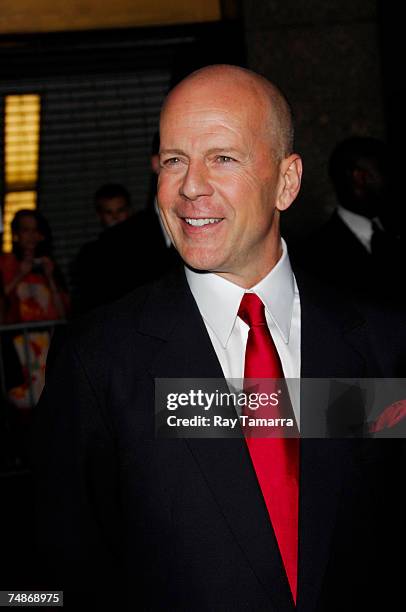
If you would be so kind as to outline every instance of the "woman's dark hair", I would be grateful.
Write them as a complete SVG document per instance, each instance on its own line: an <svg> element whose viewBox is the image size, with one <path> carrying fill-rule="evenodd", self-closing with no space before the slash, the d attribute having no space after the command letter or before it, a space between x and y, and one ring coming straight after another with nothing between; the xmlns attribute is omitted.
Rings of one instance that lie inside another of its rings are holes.
<svg viewBox="0 0 406 612"><path fill-rule="evenodd" d="M39 212L35 210L25 209L20 209L15 215L11 223L11 227L13 236L13 252L18 259L22 259L22 253L21 248L18 242L14 240L14 236L18 233L21 220L25 218L33 218L36 222L38 231L42 234L43 238L37 246L35 253L35 257L47 256L52 257L52 234L48 223L44 216Z"/></svg>

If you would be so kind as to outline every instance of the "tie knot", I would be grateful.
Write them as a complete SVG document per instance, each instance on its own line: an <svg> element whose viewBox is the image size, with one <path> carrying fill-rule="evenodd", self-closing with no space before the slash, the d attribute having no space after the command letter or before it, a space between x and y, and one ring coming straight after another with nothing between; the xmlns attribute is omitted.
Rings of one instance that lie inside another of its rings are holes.
<svg viewBox="0 0 406 612"><path fill-rule="evenodd" d="M267 325L265 315L264 305L260 298L256 294L250 293L245 293L243 297L239 308L238 315L249 327Z"/></svg>

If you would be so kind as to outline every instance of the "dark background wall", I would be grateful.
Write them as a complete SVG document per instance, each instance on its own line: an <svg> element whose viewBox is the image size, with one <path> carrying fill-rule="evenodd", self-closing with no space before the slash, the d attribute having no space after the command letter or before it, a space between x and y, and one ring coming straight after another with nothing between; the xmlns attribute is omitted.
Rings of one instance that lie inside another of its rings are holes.
<svg viewBox="0 0 406 612"><path fill-rule="evenodd" d="M325 219L335 202L327 176L326 166L328 155L337 141L353 134L386 137L383 104L381 49L379 14L376 0L287 0L280 2L273 0L243 0L244 19L248 65L278 83L290 99L295 114L297 130L296 148L304 159L304 174L302 194L285 219L285 231L293 237L305 235Z"/></svg>

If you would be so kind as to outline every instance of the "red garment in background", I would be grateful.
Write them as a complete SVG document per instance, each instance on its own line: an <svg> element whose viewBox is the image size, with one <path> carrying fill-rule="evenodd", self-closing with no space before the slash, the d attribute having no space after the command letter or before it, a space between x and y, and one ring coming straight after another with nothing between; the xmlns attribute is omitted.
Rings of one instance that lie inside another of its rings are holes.
<svg viewBox="0 0 406 612"><path fill-rule="evenodd" d="M47 279L43 274L30 272L17 285L6 299L5 316L5 323L16 323L30 321L55 320L61 318L56 307ZM0 272L3 288L11 282L19 272L20 263L14 254L4 254L0 256ZM68 302L67 295L61 292L61 297L66 308Z"/></svg>
<svg viewBox="0 0 406 612"><path fill-rule="evenodd" d="M50 333L46 330L34 330L26 332L27 346L25 346L24 334L18 333L13 336L13 344L19 360L22 372L23 383L8 390L9 400L17 407L21 409L29 409L37 402L44 386L46 361L50 340ZM55 303L53 295L46 276L39 272L30 272L24 276L5 299L4 322L7 324L56 320L61 318ZM2 254L0 258L0 278L4 288L19 274L20 262L14 254ZM60 290L59 295L66 309L68 308L69 300L67 293ZM27 362L27 351L29 358Z"/></svg>

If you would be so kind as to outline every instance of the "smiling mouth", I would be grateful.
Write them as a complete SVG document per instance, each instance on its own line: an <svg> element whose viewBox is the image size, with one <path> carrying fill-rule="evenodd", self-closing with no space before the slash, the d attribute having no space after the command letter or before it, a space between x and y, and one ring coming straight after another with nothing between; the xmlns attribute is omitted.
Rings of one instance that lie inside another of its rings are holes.
<svg viewBox="0 0 406 612"><path fill-rule="evenodd" d="M222 222L223 218L188 218L184 217L183 220L189 225L195 227L201 227L212 224L218 224L221 220Z"/></svg>

